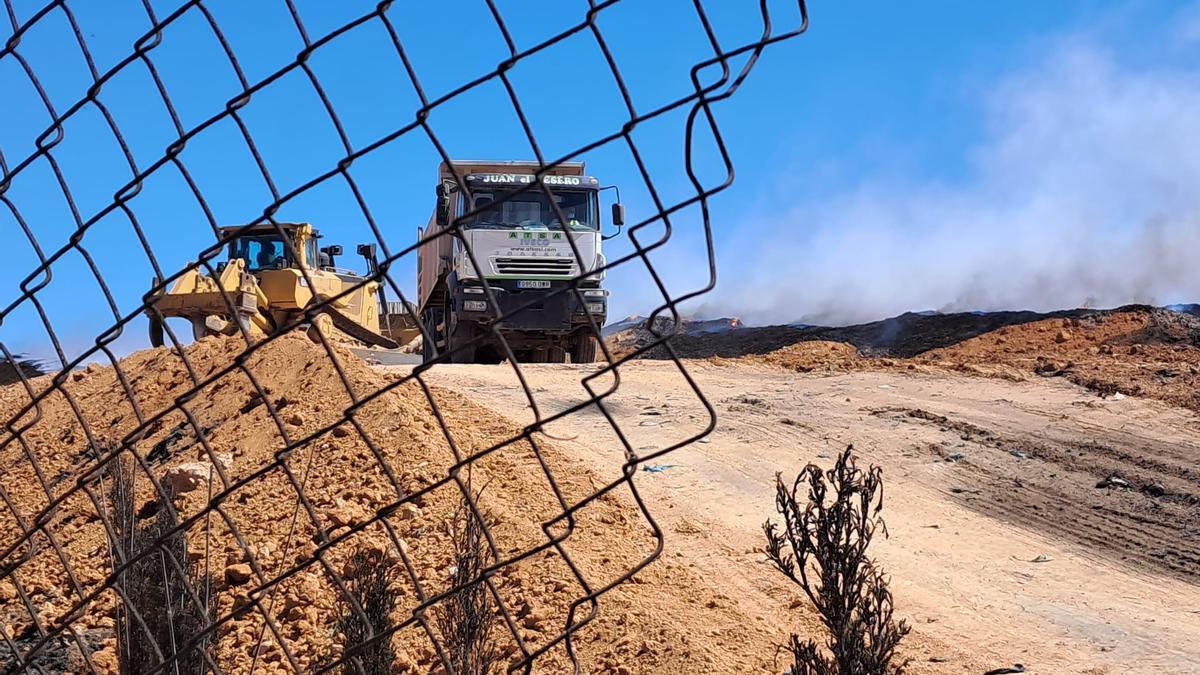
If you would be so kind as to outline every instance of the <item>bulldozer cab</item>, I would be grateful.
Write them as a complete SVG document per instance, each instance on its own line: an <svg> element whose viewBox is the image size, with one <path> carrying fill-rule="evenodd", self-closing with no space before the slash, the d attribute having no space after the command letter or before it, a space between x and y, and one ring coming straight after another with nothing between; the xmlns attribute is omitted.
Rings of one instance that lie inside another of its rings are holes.
<svg viewBox="0 0 1200 675"><path fill-rule="evenodd" d="M281 223L278 229L273 224L259 224L247 229L236 227L221 228L223 237L239 231L242 232L229 242L228 255L230 261L237 259L243 260L246 270L251 273L291 268L317 269L319 265L319 256L316 245L319 234L309 224ZM279 229L283 230L285 236L280 236Z"/></svg>
<svg viewBox="0 0 1200 675"><path fill-rule="evenodd" d="M232 335L243 329L253 337L270 335L284 328L310 322L319 333L328 335L333 328L361 342L390 349L399 346L395 338L412 339L419 331L399 318L389 321L381 332L380 313L390 307L378 281L336 268L333 259L343 251L336 245L317 250L318 232L308 223L261 223L248 227L224 227L219 230L222 239L228 239L228 261L218 264L213 275L206 275L194 267L179 276L169 288L158 291L149 310L151 345L163 345L164 318L177 317L189 319L196 339L215 334ZM374 245L359 246L374 273L378 270Z"/></svg>

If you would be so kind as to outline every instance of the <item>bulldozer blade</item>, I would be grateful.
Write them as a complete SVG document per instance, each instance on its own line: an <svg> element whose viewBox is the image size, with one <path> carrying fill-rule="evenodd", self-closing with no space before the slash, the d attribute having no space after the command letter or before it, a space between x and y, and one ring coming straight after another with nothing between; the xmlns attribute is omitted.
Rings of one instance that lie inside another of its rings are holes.
<svg viewBox="0 0 1200 675"><path fill-rule="evenodd" d="M326 297L314 294L313 302L327 302L319 311L329 316L336 328L345 333L365 343L387 349L396 349L400 345L395 341L370 330L334 309L330 300Z"/></svg>
<svg viewBox="0 0 1200 675"><path fill-rule="evenodd" d="M218 316L212 315L205 317L202 323L204 329L211 334L228 334L234 331L229 330L231 326L230 322Z"/></svg>

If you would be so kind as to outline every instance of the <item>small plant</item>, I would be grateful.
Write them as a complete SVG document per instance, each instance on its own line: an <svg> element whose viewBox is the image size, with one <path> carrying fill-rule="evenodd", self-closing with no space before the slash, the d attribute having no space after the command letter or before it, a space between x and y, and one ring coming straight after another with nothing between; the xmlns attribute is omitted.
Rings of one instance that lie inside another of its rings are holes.
<svg viewBox="0 0 1200 675"><path fill-rule="evenodd" d="M393 666L396 656L391 639L392 622L391 616L396 604L396 596L393 587L395 580L395 568L381 550L355 551L343 570L347 590L359 607L361 612L346 597L341 600L342 616L334 628L342 637L342 643L346 651L354 650L353 656L341 663L341 672L351 675L393 672Z"/></svg>
<svg viewBox="0 0 1200 675"><path fill-rule="evenodd" d="M451 588L461 588L437 605L436 617L438 629L443 637L452 672L462 675L487 675L495 666L499 657L491 632L497 620L492 597L487 586L482 580L483 570L487 567L490 555L483 524L464 498L457 509L450 529L455 553L449 583Z"/></svg>
<svg viewBox="0 0 1200 675"><path fill-rule="evenodd" d="M801 587L818 612L828 634L824 649L813 640L802 640L793 633L790 639L792 658L791 675L900 675L904 664L893 664L896 648L911 628L904 621L893 621L893 601L885 575L866 554L877 527L887 530L878 514L882 507L882 470L873 466L864 472L856 466L850 446L840 454L833 468L825 472L811 463L804 468L789 487L777 473L776 508L784 520L782 531L773 521L764 522L767 556L777 569ZM803 485L807 492L807 500L796 498Z"/></svg>
<svg viewBox="0 0 1200 675"><path fill-rule="evenodd" d="M200 673L209 670L212 633L202 635L214 620L214 605L208 604L208 580L188 558L186 534L182 531L171 532L178 524L172 510L160 504L155 513L144 518L149 523L139 524L139 511L135 506L135 463L124 456L116 458L107 474L112 478L108 498L113 531L114 566L154 548L119 574L116 585L127 600L117 605L115 620L120 672L128 675L150 672L166 663L160 672L182 674Z"/></svg>

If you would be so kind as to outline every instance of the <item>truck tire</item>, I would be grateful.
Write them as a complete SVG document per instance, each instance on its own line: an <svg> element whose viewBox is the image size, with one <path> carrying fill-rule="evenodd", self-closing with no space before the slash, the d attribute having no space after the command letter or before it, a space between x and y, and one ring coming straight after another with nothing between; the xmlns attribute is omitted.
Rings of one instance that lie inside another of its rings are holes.
<svg viewBox="0 0 1200 675"><path fill-rule="evenodd" d="M430 363L434 361L437 355L436 344L438 340L438 325L441 321L437 311L432 310L428 310L423 317L426 334L422 338L422 359L423 363Z"/></svg>
<svg viewBox="0 0 1200 675"><path fill-rule="evenodd" d="M549 347L545 352L545 362L550 363L566 363L567 359L567 349L563 347L555 346L553 347Z"/></svg>
<svg viewBox="0 0 1200 675"><path fill-rule="evenodd" d="M593 363L596 359L596 340L589 334L583 334L573 340L570 353L572 363Z"/></svg>
<svg viewBox="0 0 1200 675"><path fill-rule="evenodd" d="M450 353L450 362L458 364L472 364L476 362L477 345L476 338L478 333L476 324L468 322L456 324L447 343L447 349Z"/></svg>

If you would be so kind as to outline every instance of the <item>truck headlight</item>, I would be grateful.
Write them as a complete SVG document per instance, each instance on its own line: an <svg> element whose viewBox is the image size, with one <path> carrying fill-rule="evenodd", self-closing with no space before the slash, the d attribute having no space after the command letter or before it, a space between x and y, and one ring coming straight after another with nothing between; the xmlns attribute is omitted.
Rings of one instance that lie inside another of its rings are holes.
<svg viewBox="0 0 1200 675"><path fill-rule="evenodd" d="M606 265L606 260L603 254L597 253L594 263L593 272L585 277L590 280L603 280L605 277L605 270L601 269Z"/></svg>
<svg viewBox="0 0 1200 675"><path fill-rule="evenodd" d="M468 255L464 251L459 259L458 269L460 278L469 279L475 279L477 276L475 269Z"/></svg>
<svg viewBox="0 0 1200 675"><path fill-rule="evenodd" d="M464 311L472 311L481 312L487 310L487 302L480 300L465 300L463 303L463 307Z"/></svg>
<svg viewBox="0 0 1200 675"><path fill-rule="evenodd" d="M590 302L586 304L588 313L593 314L606 314L606 308L605 303Z"/></svg>
<svg viewBox="0 0 1200 675"><path fill-rule="evenodd" d="M604 297L608 295L608 291L603 289L592 289L588 290L584 290L582 294L586 297Z"/></svg>

